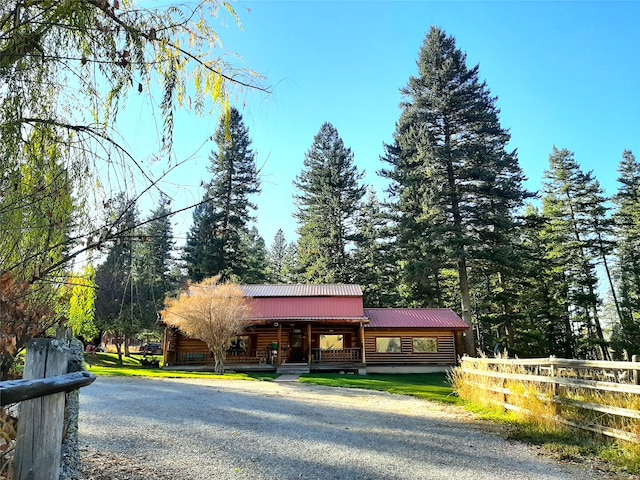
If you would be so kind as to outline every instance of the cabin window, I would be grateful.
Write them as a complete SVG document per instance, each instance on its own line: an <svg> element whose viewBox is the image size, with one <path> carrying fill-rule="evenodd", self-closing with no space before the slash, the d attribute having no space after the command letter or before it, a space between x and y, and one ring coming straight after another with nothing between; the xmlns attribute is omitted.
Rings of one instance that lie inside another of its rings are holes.
<svg viewBox="0 0 640 480"><path fill-rule="evenodd" d="M401 337L376 337L376 353L401 353Z"/></svg>
<svg viewBox="0 0 640 480"><path fill-rule="evenodd" d="M438 349L438 343L436 337L414 337L413 340L413 353L437 353Z"/></svg>
<svg viewBox="0 0 640 480"><path fill-rule="evenodd" d="M229 351L237 353L248 353L250 346L250 336L236 336L232 342Z"/></svg>
<svg viewBox="0 0 640 480"><path fill-rule="evenodd" d="M344 348L344 335L320 335L320 348L323 350L340 349Z"/></svg>

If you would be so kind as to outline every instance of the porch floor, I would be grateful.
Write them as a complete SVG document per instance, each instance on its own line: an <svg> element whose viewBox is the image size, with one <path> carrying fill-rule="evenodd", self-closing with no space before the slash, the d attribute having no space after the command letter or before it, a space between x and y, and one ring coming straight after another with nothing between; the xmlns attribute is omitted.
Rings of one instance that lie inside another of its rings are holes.
<svg viewBox="0 0 640 480"><path fill-rule="evenodd" d="M224 368L226 372L276 372L276 365L266 364L225 364ZM214 372L214 364L207 364L205 365L174 365L162 367L164 370L173 371L196 372Z"/></svg>
<svg viewBox="0 0 640 480"><path fill-rule="evenodd" d="M225 364L225 372L277 372L283 374L287 374L294 369L296 374L307 373L360 373L366 366L362 363L358 362L342 363L314 363L310 364L304 363L286 363L279 366L272 364ZM204 365L174 365L163 367L164 370L173 371L214 372L214 367L211 363Z"/></svg>

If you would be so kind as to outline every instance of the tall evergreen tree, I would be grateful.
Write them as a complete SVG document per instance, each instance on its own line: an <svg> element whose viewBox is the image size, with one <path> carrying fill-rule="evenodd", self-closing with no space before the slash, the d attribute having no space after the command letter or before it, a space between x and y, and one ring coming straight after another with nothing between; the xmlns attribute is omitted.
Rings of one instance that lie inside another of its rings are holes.
<svg viewBox="0 0 640 480"><path fill-rule="evenodd" d="M478 79L479 67L467 68L465 54L456 47L455 39L434 26L426 37L418 58L419 76L411 78L402 92L406 100L401 104L402 112L394 137L383 160L391 165L381 173L392 181L390 192L393 196L398 217L398 242L400 251L413 256L402 259L408 265L420 260L420 252L432 251L432 268L426 273L431 279L430 292L437 303L443 273L455 268L463 318L469 326L465 342L466 352L473 354L475 350L472 326L469 267L481 260L492 267L492 276L508 268L506 256L515 226L514 210L521 206L527 195L522 186L524 178L515 153L506 150L510 135L500 125L498 107L486 84Z"/></svg>
<svg viewBox="0 0 640 480"><path fill-rule="evenodd" d="M571 323L568 290L564 268L564 261L561 257L551 254L553 247L553 237L549 235L548 221L537 208L529 205L524 216L524 221L520 231L522 264L521 275L516 281L516 287L520 293L515 306L521 316L515 347L510 353L531 357L539 357L553 355L566 358L574 358L577 347Z"/></svg>
<svg viewBox="0 0 640 480"><path fill-rule="evenodd" d="M95 325L99 331L111 333L115 337L120 361L122 353L121 347L123 343L126 351L129 338L139 332L141 327L140 321L143 317L143 303L139 301L139 289L138 278L134 271L136 247L135 243L138 239L138 234L134 229L139 223L137 210L132 202L122 194L113 201L111 206L112 228L119 233L117 241L111 242L105 261L96 268L95 283L97 287L95 302Z"/></svg>
<svg viewBox="0 0 640 480"><path fill-rule="evenodd" d="M151 214L147 222L141 230L141 238L137 245L136 255L137 259L136 266L139 288L139 301L144 302L142 324L145 329L155 329L158 315L164 306L165 295L177 287L178 279L172 274L174 262L172 255L174 245L168 198L162 197L159 204Z"/></svg>
<svg viewBox="0 0 640 480"><path fill-rule="evenodd" d="M264 239L260 236L256 227L252 226L248 231L243 233L241 246L243 253L241 275L239 278L243 283L250 284L261 284L267 281L267 251Z"/></svg>
<svg viewBox="0 0 640 480"><path fill-rule="evenodd" d="M362 286L365 306L374 307L387 307L399 303L399 293L397 287L397 270L391 244L388 215L378 200L375 191L370 190L358 216L357 227L358 242L352 253L353 261L353 281Z"/></svg>
<svg viewBox="0 0 640 480"><path fill-rule="evenodd" d="M287 283L291 284L296 283L300 283L303 281L300 277L300 270L298 267L298 244L295 242L290 242L287 246L284 258L283 259L283 267L282 271L283 279L283 283Z"/></svg>
<svg viewBox="0 0 640 480"><path fill-rule="evenodd" d="M618 181L620 185L617 193L613 198L615 205L615 236L617 240L617 283L620 296L620 324L614 328L613 342L619 356L625 349L629 355L640 354L640 164L631 151L625 150L618 170L620 174Z"/></svg>
<svg viewBox="0 0 640 480"><path fill-rule="evenodd" d="M454 263L446 257L442 242L435 225L444 221L441 211L430 207L425 208L425 197L428 185L423 178L424 170L413 167L410 157L412 145L420 139L414 135L411 139L407 134L400 144L399 132L396 132L396 141L390 145L385 145L385 154L381 159L392 166L390 170L383 169L380 173L392 181L387 190L391 199L389 215L392 226L391 236L395 238L391 249L396 260L400 278L399 291L401 298L401 305L417 307L453 307L446 300L451 294L459 299L459 295L446 288L444 279L446 270L454 268Z"/></svg>
<svg viewBox="0 0 640 480"><path fill-rule="evenodd" d="M601 199L596 195L600 191L599 186L590 173L583 173L574 158L573 154L567 150L555 148L549 158L550 166L544 175L543 188L543 214L549 220L545 230L550 246L549 256L560 260L562 269L564 273L572 324L579 337L582 352L577 353L582 356L597 356L608 360L609 355L600 320L598 310L600 299L598 295L596 265L600 251L598 235L604 233L595 229L599 221L594 219L603 212L595 210L600 208Z"/></svg>
<svg viewBox="0 0 640 480"><path fill-rule="evenodd" d="M267 252L267 269L269 281L273 283L286 283L285 278L285 270L288 245L282 229L279 229L276 234L272 243Z"/></svg>
<svg viewBox="0 0 640 480"><path fill-rule="evenodd" d="M335 127L329 123L324 123L315 137L311 147L305 156L303 171L295 178L294 185L299 192L296 196L297 208L295 216L299 223L298 263L305 281L312 283L349 283L351 279L348 249L355 239L357 215L366 187L359 184L364 175L355 166L351 150L345 146Z"/></svg>
<svg viewBox="0 0 640 480"><path fill-rule="evenodd" d="M193 224L188 234L184 255L190 278L195 281L221 274L223 279L234 276L242 281L245 266L243 259L247 252L243 250L242 237L248 233L253 211L258 207L251 201L251 196L260 192L260 182L247 129L238 110L231 108L228 125L222 122L212 137L219 150L211 152L209 171L212 175L212 180L207 184L203 203L195 208L193 216Z"/></svg>

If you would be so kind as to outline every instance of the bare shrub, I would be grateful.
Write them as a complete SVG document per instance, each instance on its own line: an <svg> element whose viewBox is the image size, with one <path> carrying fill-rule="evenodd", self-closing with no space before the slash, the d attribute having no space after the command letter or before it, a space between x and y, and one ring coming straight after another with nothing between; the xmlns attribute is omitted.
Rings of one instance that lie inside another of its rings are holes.
<svg viewBox="0 0 640 480"><path fill-rule="evenodd" d="M176 298L166 299L165 308L161 313L166 324L177 328L190 337L199 339L205 342L213 354L215 363L215 373L223 374L226 355L233 339L242 332L251 314L250 306L241 289L235 284L228 283L220 284L219 277L213 277L197 284L192 285Z"/></svg>

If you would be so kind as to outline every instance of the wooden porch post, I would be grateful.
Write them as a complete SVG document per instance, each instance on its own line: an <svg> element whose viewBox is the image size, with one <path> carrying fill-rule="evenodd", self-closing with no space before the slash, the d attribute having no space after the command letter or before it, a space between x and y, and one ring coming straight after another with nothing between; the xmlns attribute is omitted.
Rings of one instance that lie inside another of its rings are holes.
<svg viewBox="0 0 640 480"><path fill-rule="evenodd" d="M281 364L282 340L282 324L281 321L278 325L278 348L277 352L276 364L279 365Z"/></svg>
<svg viewBox="0 0 640 480"><path fill-rule="evenodd" d="M312 346L311 337L311 331L312 333L311 323L307 323L307 349L308 353L307 358L307 364L310 365L311 363L312 357L311 344Z"/></svg>
<svg viewBox="0 0 640 480"><path fill-rule="evenodd" d="M365 346L365 344L364 323L360 321L360 327L359 331L361 342L361 362L365 365L366 365Z"/></svg>

